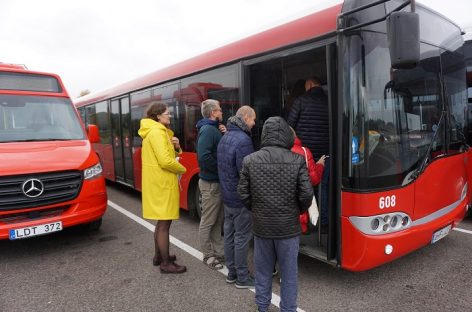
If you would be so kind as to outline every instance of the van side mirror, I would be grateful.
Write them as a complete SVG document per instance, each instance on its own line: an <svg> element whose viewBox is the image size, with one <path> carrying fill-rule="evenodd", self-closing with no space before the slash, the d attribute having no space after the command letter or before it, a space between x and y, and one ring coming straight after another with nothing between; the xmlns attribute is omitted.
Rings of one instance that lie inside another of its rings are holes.
<svg viewBox="0 0 472 312"><path fill-rule="evenodd" d="M98 128L96 125L90 124L87 127L87 132L89 140L92 143L98 143L100 142L100 138Z"/></svg>
<svg viewBox="0 0 472 312"><path fill-rule="evenodd" d="M393 12L387 19L387 34L388 38L391 62L392 69L410 69L416 67L420 60L420 44L419 21L419 17L417 13L411 12Z"/></svg>

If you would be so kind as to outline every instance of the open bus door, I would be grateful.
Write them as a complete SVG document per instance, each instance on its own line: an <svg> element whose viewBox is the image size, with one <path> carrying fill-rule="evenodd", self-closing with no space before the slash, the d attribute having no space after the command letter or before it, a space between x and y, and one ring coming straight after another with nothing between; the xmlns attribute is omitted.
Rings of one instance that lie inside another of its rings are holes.
<svg viewBox="0 0 472 312"><path fill-rule="evenodd" d="M334 145L336 132L334 128L339 124L333 119L339 110L335 107L337 101L336 76L336 44L333 38L320 43L316 43L248 61L243 63L244 83L246 92L243 96L243 101L250 104L255 110L257 115L256 125L253 129L253 139L257 150L260 146L260 136L265 120L272 116L280 116L287 118L291 105L297 96L305 93L304 86L305 79L314 75L322 78L322 86L329 99L330 141L330 151L331 161L339 161L335 156L338 150ZM300 236L300 253L334 265L338 264L339 230L339 202L340 194L338 176L336 165L332 166L329 182L328 217L328 233L321 233L320 226L315 227L310 225L308 234ZM298 86L302 80L302 90L298 91ZM318 190L317 195L319 203Z"/></svg>

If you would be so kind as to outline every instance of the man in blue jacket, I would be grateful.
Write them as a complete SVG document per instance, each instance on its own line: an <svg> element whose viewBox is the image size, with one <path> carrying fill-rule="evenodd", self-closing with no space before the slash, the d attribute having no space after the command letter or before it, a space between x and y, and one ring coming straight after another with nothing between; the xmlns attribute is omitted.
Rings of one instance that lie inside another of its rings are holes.
<svg viewBox="0 0 472 312"><path fill-rule="evenodd" d="M224 259L224 244L221 235L221 228L223 221L223 207L221 197L218 171L217 164L217 147L222 135L226 130L225 126L221 124L223 120L222 108L217 100L208 99L202 102L201 111L203 118L197 124L198 131L197 148L197 155L200 172L199 173L199 187L202 197L202 211L199 229L199 238L203 255L203 261L209 267L216 270L223 268L222 260Z"/></svg>
<svg viewBox="0 0 472 312"><path fill-rule="evenodd" d="M251 129L255 124L256 115L254 110L248 106L241 106L234 117L229 118L227 125L227 131L218 144L217 154L218 162L218 169L224 206L224 248L226 264L228 269L228 275L226 281L229 283L235 283L237 288L254 288L254 280L249 273L247 260L249 243L252 238L252 219L250 211L246 208L241 200L237 191L239 180L239 175L244 157L254 152L253 143L251 139Z"/></svg>

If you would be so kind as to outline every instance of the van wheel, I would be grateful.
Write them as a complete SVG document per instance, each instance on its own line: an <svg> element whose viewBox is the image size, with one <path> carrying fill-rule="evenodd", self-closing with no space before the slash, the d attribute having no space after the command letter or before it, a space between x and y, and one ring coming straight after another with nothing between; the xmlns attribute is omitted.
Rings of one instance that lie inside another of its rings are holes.
<svg viewBox="0 0 472 312"><path fill-rule="evenodd" d="M86 229L89 231L98 231L101 226L102 222L102 218L99 219L90 223L86 224Z"/></svg>

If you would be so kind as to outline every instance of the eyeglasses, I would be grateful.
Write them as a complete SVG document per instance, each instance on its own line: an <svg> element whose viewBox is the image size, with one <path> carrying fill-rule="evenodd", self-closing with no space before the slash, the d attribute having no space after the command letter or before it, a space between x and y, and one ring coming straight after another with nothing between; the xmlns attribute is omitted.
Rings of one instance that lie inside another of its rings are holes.
<svg viewBox="0 0 472 312"><path fill-rule="evenodd" d="M212 111L220 111L221 113L222 109L221 108L217 108Z"/></svg>
<svg viewBox="0 0 472 312"><path fill-rule="evenodd" d="M167 113L163 113L160 115L165 115L172 116L172 114L168 112Z"/></svg>

